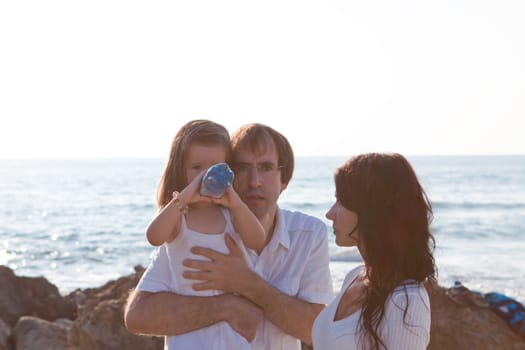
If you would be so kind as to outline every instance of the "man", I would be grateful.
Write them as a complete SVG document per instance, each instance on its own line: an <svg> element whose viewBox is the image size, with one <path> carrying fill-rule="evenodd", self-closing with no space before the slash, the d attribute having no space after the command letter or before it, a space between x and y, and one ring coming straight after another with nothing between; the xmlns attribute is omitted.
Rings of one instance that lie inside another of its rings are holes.
<svg viewBox="0 0 525 350"><path fill-rule="evenodd" d="M261 124L248 124L232 134L233 164L235 175L235 189L241 198L257 217L268 234L266 245L260 252L251 252L254 270L250 270L233 240L227 238L226 242L230 250L229 256L200 247L192 248L193 253L207 257L210 261L188 260L183 263L188 269L184 274L185 278L196 279L194 290L213 289L222 290L225 294L209 297L186 296L170 293L166 251L161 247L139 283L137 290L131 295L125 314L126 327L133 333L174 336L225 321L252 343L253 349L291 350L301 348L300 341L311 344L311 331L314 320L323 307L332 300L332 284L330 275L326 227L322 221L304 214L280 209L277 204L281 192L285 190L292 176L294 165L293 151L287 139L272 128Z"/></svg>

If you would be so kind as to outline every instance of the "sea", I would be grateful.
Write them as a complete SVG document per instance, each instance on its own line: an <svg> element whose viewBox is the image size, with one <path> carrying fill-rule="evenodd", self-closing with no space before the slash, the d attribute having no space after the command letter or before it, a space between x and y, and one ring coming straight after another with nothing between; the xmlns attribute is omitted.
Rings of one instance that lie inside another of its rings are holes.
<svg viewBox="0 0 525 350"><path fill-rule="evenodd" d="M145 239L145 229L155 214L155 197L157 184L164 166L164 159L50 159L46 160L0 160L0 264L10 267L19 276L43 276L58 287L61 293L66 294L76 289L98 287L111 280L133 273L136 265L147 266L154 249ZM408 156L433 206L434 216L431 228L436 240L435 257L438 270L438 282L445 287L451 287L456 280L469 288L481 292L500 292L525 303L525 156ZM334 201L333 171L348 157L297 157L293 179L279 200L280 207L304 212L322 219L327 225L330 255L330 267L335 291L339 290L347 271L362 263L356 248L336 247L330 222L324 216Z"/></svg>

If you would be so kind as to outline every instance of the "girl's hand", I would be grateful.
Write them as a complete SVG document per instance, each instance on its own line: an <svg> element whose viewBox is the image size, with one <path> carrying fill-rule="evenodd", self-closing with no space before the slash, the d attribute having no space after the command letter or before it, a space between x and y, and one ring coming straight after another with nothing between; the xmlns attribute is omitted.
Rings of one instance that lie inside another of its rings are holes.
<svg viewBox="0 0 525 350"><path fill-rule="evenodd" d="M238 206L238 205L242 204L242 201L237 193L233 188L232 186L229 186L224 193L222 197L216 198L218 197L208 197L210 198L212 203L223 206L230 209L231 210Z"/></svg>
<svg viewBox="0 0 525 350"><path fill-rule="evenodd" d="M181 202L185 205L190 205L196 203L203 203L201 202L211 203L213 198L209 197L200 195L200 184L203 176L205 172L205 170L196 175L193 179L180 193L179 197Z"/></svg>

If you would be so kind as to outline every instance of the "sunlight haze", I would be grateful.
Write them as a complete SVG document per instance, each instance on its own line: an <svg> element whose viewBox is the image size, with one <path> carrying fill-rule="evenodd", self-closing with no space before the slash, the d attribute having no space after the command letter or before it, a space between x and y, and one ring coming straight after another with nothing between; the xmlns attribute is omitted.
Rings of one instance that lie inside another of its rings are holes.
<svg viewBox="0 0 525 350"><path fill-rule="evenodd" d="M176 131L190 119L205 118L224 124L231 132L244 123L260 122L270 125L287 136L298 155L345 155L369 151L397 151L408 155L459 154L525 154L525 40L525 3L521 1L331 1L197 1L179 2L95 1L68 1L12 1L0 3L0 158L165 157Z"/></svg>

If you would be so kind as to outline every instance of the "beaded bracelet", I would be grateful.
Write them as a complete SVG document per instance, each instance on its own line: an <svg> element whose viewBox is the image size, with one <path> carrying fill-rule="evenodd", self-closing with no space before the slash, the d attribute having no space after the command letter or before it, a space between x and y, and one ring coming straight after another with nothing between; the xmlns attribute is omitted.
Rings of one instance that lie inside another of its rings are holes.
<svg viewBox="0 0 525 350"><path fill-rule="evenodd" d="M176 207L181 213L186 214L188 211L188 205L184 205L181 200L180 197L180 193L177 191L173 191L172 196L172 201L173 199Z"/></svg>

